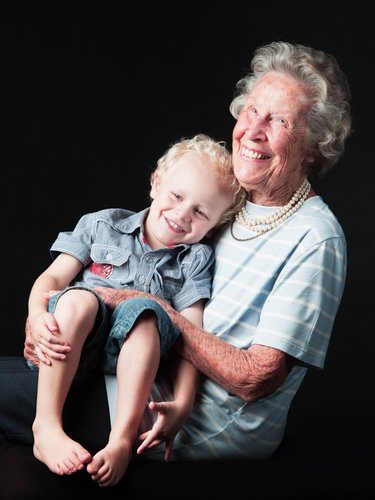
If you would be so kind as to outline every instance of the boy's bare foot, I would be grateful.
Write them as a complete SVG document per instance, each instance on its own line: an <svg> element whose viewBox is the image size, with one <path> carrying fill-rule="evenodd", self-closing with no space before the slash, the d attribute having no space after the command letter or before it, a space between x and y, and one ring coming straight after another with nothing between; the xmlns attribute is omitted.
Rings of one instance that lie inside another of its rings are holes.
<svg viewBox="0 0 375 500"><path fill-rule="evenodd" d="M87 471L91 476L93 480L97 482L99 486L104 486L104 487L116 485L124 475L130 461L132 453L131 452L132 447L130 443L124 442L116 442L116 444L109 442L106 447L99 451L93 458L87 467Z"/></svg>
<svg viewBox="0 0 375 500"><path fill-rule="evenodd" d="M73 473L84 468L86 464L90 462L92 458L91 454L77 442L68 437L62 429L52 429L45 425L43 430L43 426L40 426L37 432L34 427L34 446L33 451L36 458L42 462L53 472L60 475L69 474Z"/></svg>

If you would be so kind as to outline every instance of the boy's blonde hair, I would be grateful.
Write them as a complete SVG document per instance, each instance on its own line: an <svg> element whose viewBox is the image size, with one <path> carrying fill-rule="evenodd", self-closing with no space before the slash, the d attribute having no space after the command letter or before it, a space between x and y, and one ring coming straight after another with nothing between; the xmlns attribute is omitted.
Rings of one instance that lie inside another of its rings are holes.
<svg viewBox="0 0 375 500"><path fill-rule="evenodd" d="M216 173L217 180L221 186L227 186L233 190L233 203L222 215L216 226L221 225L231 220L233 216L242 206L246 197L246 193L239 183L234 175L230 152L226 149L224 141L218 142L204 134L199 134L189 139L184 138L172 145L163 155L158 161L155 169L151 175L151 185L156 174L161 181L173 168L177 162L185 153L193 152L206 156L208 160L207 164L207 168Z"/></svg>

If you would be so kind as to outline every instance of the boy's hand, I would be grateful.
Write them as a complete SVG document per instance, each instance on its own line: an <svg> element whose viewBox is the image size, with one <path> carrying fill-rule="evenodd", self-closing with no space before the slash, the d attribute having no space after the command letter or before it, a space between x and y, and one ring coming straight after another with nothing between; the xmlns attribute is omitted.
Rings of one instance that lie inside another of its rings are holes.
<svg viewBox="0 0 375 500"><path fill-rule="evenodd" d="M27 320L26 330L25 355L29 360L31 347L34 346L34 351L39 361L51 366L51 359L60 360L66 360L66 354L71 351L71 347L66 341L62 341L58 336L60 332L59 331L58 326L53 314L47 312L42 314L41 314L31 322Z"/></svg>
<svg viewBox="0 0 375 500"><path fill-rule="evenodd" d="M27 318L26 321L25 327L25 331L26 337L25 335L24 349L23 353L26 360L31 361L34 365L39 366L40 361L38 356L35 351L35 346L32 340L31 336L31 332L29 318Z"/></svg>
<svg viewBox="0 0 375 500"><path fill-rule="evenodd" d="M177 433L180 429L187 416L185 411L182 410L175 401L167 402L156 402L152 401L148 404L150 409L159 413L153 426L149 431L145 432L138 437L138 440L142 442L138 448L136 453L141 454L146 448L151 448L160 444L165 440L166 448L164 457L165 461L168 461L172 455L174 439Z"/></svg>

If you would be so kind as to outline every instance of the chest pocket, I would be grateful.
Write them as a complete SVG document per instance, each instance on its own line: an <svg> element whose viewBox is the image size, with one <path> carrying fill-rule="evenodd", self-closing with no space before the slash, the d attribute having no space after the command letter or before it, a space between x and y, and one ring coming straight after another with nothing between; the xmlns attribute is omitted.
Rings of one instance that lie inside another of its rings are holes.
<svg viewBox="0 0 375 500"><path fill-rule="evenodd" d="M93 262L90 267L90 271L103 277L116 282L119 284L123 284L128 283L131 278L131 263L130 259L132 252L120 248L116 246L99 244L92 244L90 256Z"/></svg>

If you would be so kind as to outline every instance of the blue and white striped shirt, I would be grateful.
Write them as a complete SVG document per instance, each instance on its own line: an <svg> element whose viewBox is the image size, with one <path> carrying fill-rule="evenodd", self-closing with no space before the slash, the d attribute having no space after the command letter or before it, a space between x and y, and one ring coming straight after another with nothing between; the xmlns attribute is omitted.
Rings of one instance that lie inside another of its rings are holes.
<svg viewBox="0 0 375 500"><path fill-rule="evenodd" d="M278 447L283 437L289 408L309 366L323 368L333 325L343 292L346 273L346 242L340 224L322 199L317 196L310 199L283 223L269 232L252 240L241 242L234 240L228 226L219 238L215 248L216 261L211 299L205 307L204 328L232 345L245 349L256 343L276 348L293 356L297 362L282 386L265 399L250 403L230 394L219 385L203 376L193 412L175 439L174 458L178 460L200 460L263 459L269 457ZM251 216L264 217L274 212L275 208L258 206L247 202L247 209ZM250 236L249 230L235 222L234 235L243 238ZM166 380L160 380L158 384L162 397L166 397ZM147 452L147 459L158 458L157 450Z"/></svg>

